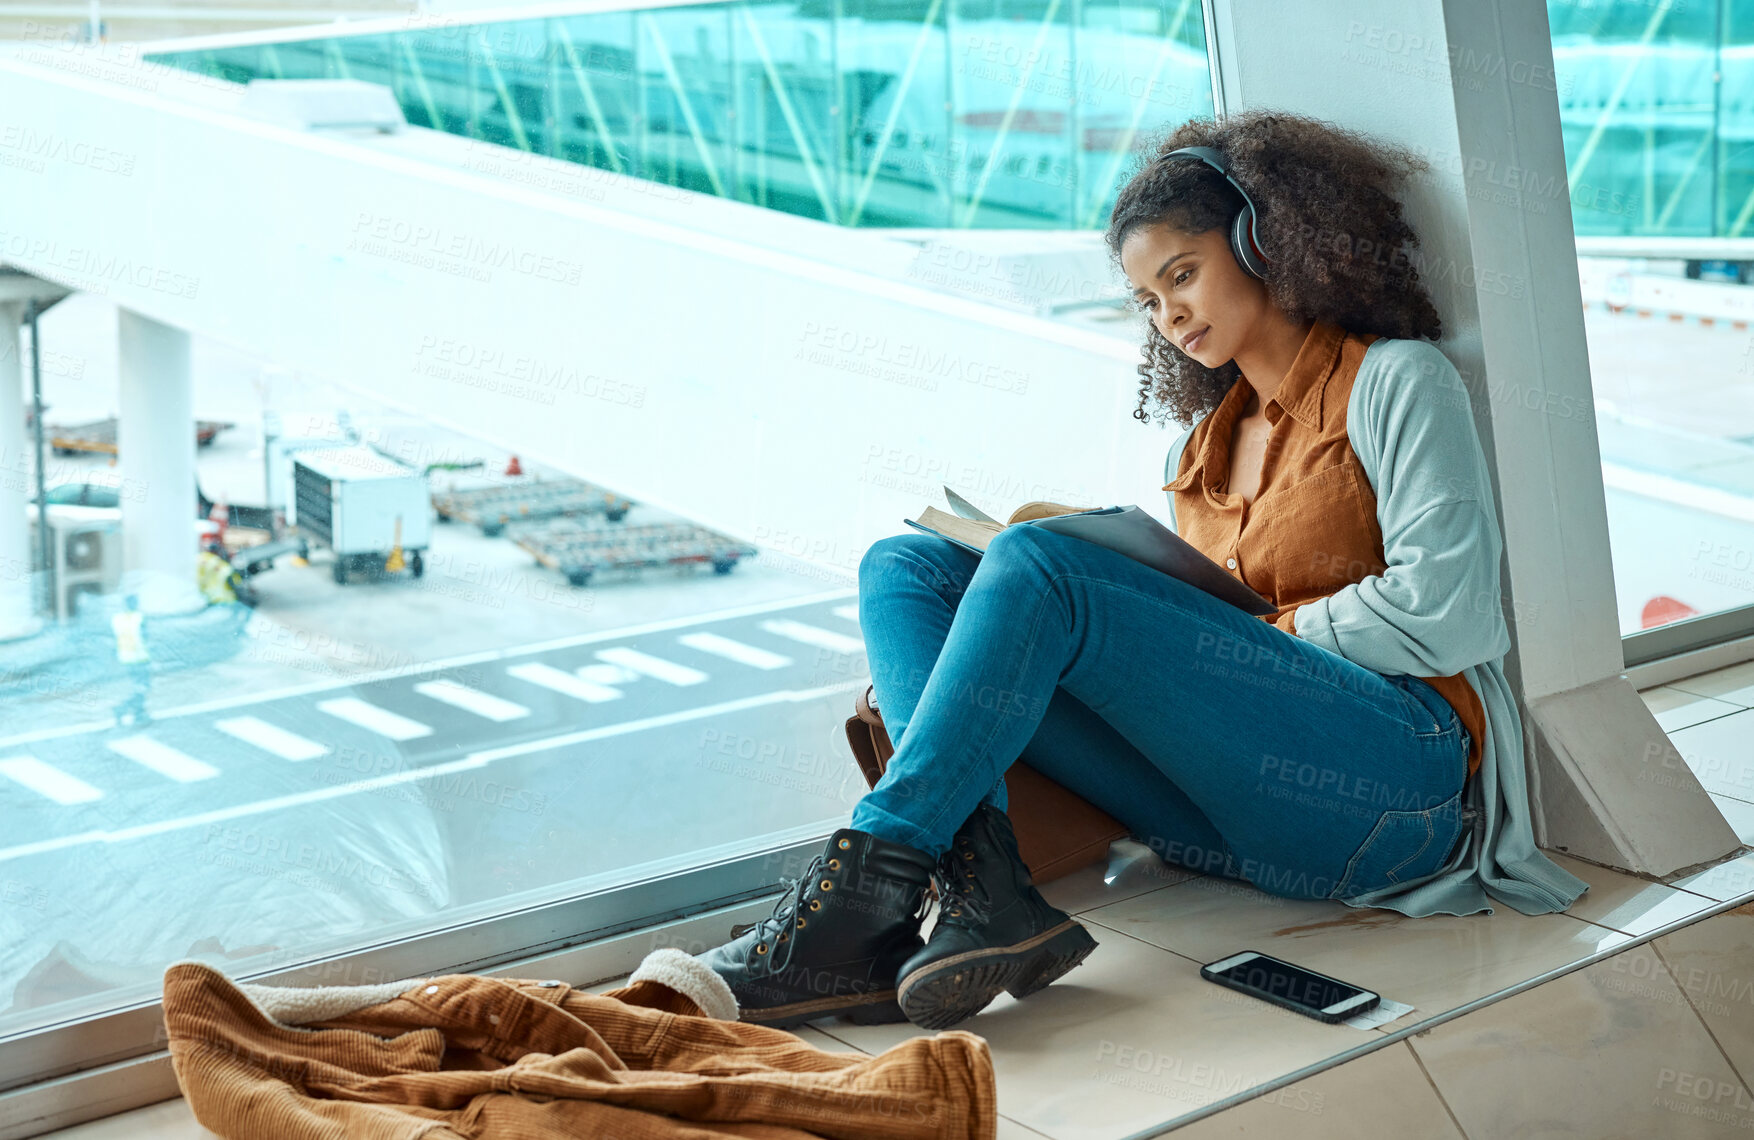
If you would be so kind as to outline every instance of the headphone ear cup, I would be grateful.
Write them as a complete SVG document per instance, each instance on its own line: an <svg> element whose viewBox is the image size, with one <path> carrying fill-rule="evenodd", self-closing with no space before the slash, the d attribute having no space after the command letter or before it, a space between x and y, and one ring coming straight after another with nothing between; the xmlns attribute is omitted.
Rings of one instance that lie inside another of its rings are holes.
<svg viewBox="0 0 1754 1140"><path fill-rule="evenodd" d="M1235 258L1245 271L1259 279L1266 279L1266 266L1264 260L1255 250L1251 234L1253 217L1252 207L1245 204L1233 218L1230 235L1230 244Z"/></svg>

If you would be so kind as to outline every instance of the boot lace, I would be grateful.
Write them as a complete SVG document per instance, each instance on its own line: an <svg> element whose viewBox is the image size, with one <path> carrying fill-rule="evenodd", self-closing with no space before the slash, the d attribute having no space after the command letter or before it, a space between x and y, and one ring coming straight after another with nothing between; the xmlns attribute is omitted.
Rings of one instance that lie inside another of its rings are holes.
<svg viewBox="0 0 1754 1140"><path fill-rule="evenodd" d="M732 939L741 937L750 931L759 929L758 940L770 945L769 967L774 972L780 972L789 964L799 912L803 907L805 891L825 870L825 857L818 853L800 878L781 877L784 890L767 917L755 923L738 924L732 928ZM931 904L925 891L921 890L911 918L916 923L922 921Z"/></svg>
<svg viewBox="0 0 1754 1140"><path fill-rule="evenodd" d="M972 864L973 860L963 853L972 851L960 837L941 859L938 868L940 880L940 918L961 919L964 924L984 924L991 918L984 890L971 870L963 870L965 865Z"/></svg>
<svg viewBox="0 0 1754 1140"><path fill-rule="evenodd" d="M799 878L781 877L785 892L778 898L770 915L754 925L760 930L760 940L767 941L770 928L774 937L770 944L773 948L769 966L776 972L782 970L789 962L795 939L791 936L799 912L803 905L803 895L808 886L825 865L824 857L818 853Z"/></svg>

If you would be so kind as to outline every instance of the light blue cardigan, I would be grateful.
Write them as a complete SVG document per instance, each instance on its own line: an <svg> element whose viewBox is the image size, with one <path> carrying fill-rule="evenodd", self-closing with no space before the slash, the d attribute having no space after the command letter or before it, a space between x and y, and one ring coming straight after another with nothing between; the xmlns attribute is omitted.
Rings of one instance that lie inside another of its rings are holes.
<svg viewBox="0 0 1754 1140"><path fill-rule="evenodd" d="M1500 538L1487 466L1476 433L1468 392L1452 362L1434 345L1423 340L1382 338L1367 347L1349 399L1345 430L1375 493L1386 570L1294 610L1295 635L1378 673L1445 677L1462 671L1483 702L1486 730L1480 767L1467 797L1473 832L1436 874L1345 900L1352 906L1388 908L1408 915L1492 913L1488 895L1530 915L1565 910L1588 886L1538 851L1533 835L1521 719L1502 664L1511 642L1501 605ZM1164 483L1173 481L1192 426L1171 445L1164 467ZM1174 492L1166 492L1174 528Z"/></svg>

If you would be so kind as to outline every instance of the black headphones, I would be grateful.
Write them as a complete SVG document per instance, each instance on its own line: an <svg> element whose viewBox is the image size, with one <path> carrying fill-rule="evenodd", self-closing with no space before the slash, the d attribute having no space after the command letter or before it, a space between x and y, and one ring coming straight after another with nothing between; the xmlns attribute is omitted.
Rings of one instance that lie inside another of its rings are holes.
<svg viewBox="0 0 1754 1140"><path fill-rule="evenodd" d="M1199 159L1219 172L1241 195L1245 203L1232 220L1229 230L1229 245L1237 262L1246 272L1260 279L1266 279L1267 260L1261 251L1256 235L1256 210L1249 196L1230 174L1221 153L1212 147L1195 146L1175 149L1159 158L1167 159L1180 155L1188 155Z"/></svg>

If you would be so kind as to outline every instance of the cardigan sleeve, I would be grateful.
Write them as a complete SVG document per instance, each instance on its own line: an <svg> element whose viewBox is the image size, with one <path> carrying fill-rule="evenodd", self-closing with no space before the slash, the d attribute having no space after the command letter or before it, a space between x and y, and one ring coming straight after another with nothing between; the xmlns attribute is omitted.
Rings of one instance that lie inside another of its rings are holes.
<svg viewBox="0 0 1754 1140"><path fill-rule="evenodd" d="M1164 483L1165 487L1174 480L1181 456L1195 426L1188 426L1171 445L1167 453L1164 468ZM1179 533L1179 528L1175 517L1174 504L1174 493L1165 489L1170 531Z"/></svg>
<svg viewBox="0 0 1754 1140"><path fill-rule="evenodd" d="M1502 611L1499 567L1501 544L1490 479L1475 427L1469 394L1456 368L1435 345L1419 340L1383 339L1371 345L1354 383L1347 410L1347 436L1375 492L1386 569L1295 610L1298 636L1380 673L1446 677L1503 655L1511 646Z"/></svg>

